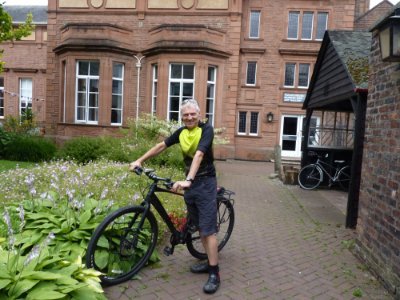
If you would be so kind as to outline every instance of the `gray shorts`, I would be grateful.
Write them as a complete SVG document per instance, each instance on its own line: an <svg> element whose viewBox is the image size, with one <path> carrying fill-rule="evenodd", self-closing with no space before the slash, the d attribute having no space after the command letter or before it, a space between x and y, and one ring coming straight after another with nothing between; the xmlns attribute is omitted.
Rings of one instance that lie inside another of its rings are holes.
<svg viewBox="0 0 400 300"><path fill-rule="evenodd" d="M194 225L198 226L201 236L208 236L217 233L217 204L216 200L217 190L217 184L216 177L199 177L201 178L196 178L189 189L185 191L184 196L188 211L191 221Z"/></svg>

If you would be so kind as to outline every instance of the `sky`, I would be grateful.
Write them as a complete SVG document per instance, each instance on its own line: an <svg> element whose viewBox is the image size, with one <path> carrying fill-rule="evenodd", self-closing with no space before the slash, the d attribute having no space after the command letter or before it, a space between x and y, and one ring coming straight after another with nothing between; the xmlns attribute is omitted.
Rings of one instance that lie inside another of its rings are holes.
<svg viewBox="0 0 400 300"><path fill-rule="evenodd" d="M5 1L5 5L47 5L47 0L2 0ZM383 0L370 0L370 6L371 8L382 1ZM394 4L398 3L400 1L398 0L388 0Z"/></svg>

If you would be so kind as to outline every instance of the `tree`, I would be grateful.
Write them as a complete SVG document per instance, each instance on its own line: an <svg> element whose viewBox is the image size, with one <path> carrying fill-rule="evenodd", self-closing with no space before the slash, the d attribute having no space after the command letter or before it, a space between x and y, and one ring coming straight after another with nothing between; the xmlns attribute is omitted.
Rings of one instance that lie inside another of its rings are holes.
<svg viewBox="0 0 400 300"><path fill-rule="evenodd" d="M32 14L28 14L24 24L20 24L18 27L13 26L12 21L12 17L4 10L2 2L0 4L0 43L6 41L12 41L19 40L23 37L29 36L33 29L34 29L34 25L32 23L33 18ZM1 59L1 56L4 50L0 49L0 73L2 72L4 63Z"/></svg>

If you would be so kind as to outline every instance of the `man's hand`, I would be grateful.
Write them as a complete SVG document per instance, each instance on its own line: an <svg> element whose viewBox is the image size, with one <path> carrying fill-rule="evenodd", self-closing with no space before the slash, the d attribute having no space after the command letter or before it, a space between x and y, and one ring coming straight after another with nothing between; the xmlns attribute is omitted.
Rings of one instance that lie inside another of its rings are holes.
<svg viewBox="0 0 400 300"><path fill-rule="evenodd" d="M136 168L142 168L142 165L140 161L137 160L133 162L129 165L129 171L133 172L135 169Z"/></svg>
<svg viewBox="0 0 400 300"><path fill-rule="evenodd" d="M192 183L191 181L176 181L171 189L173 192L177 192L179 190L184 190L190 188L190 187Z"/></svg>

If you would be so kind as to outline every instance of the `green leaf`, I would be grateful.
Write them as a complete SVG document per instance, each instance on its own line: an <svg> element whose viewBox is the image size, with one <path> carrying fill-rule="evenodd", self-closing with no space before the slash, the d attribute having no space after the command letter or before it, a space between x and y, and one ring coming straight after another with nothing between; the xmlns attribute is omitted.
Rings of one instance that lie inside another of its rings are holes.
<svg viewBox="0 0 400 300"><path fill-rule="evenodd" d="M102 294L96 294L92 292L94 291L87 287L84 287L71 292L71 296L72 295L74 300L91 300L108 299Z"/></svg>
<svg viewBox="0 0 400 300"><path fill-rule="evenodd" d="M64 298L67 294L56 291L58 288L56 284L48 282L42 282L39 284L30 291L28 293L26 299L27 300L42 299L40 300L60 299Z"/></svg>
<svg viewBox="0 0 400 300"><path fill-rule="evenodd" d="M98 267L98 268L103 269L108 265L109 261L109 255L108 251L104 250L98 250L100 251L96 251L95 262Z"/></svg>
<svg viewBox="0 0 400 300"><path fill-rule="evenodd" d="M7 279L0 279L0 290L4 288L10 283L12 282L11 280Z"/></svg>
<svg viewBox="0 0 400 300"><path fill-rule="evenodd" d="M20 280L15 284L11 286L8 292L8 296L14 299L18 298L20 296L31 289L38 283L39 283L39 280L35 280L25 279L24 280Z"/></svg>
<svg viewBox="0 0 400 300"><path fill-rule="evenodd" d="M60 287L60 291L66 294L70 294L71 292L84 287L89 286L87 285L89 284L76 281L78 283L76 284L71 284L66 287Z"/></svg>
<svg viewBox="0 0 400 300"><path fill-rule="evenodd" d="M46 280L53 280L57 279L61 277L61 275L52 272L38 271L31 271L27 272L22 272L21 274L21 278L31 279Z"/></svg>
<svg viewBox="0 0 400 300"><path fill-rule="evenodd" d="M83 214L81 214L79 218L79 222L82 224L86 224L90 219L91 218L91 214L90 210L85 211Z"/></svg>

